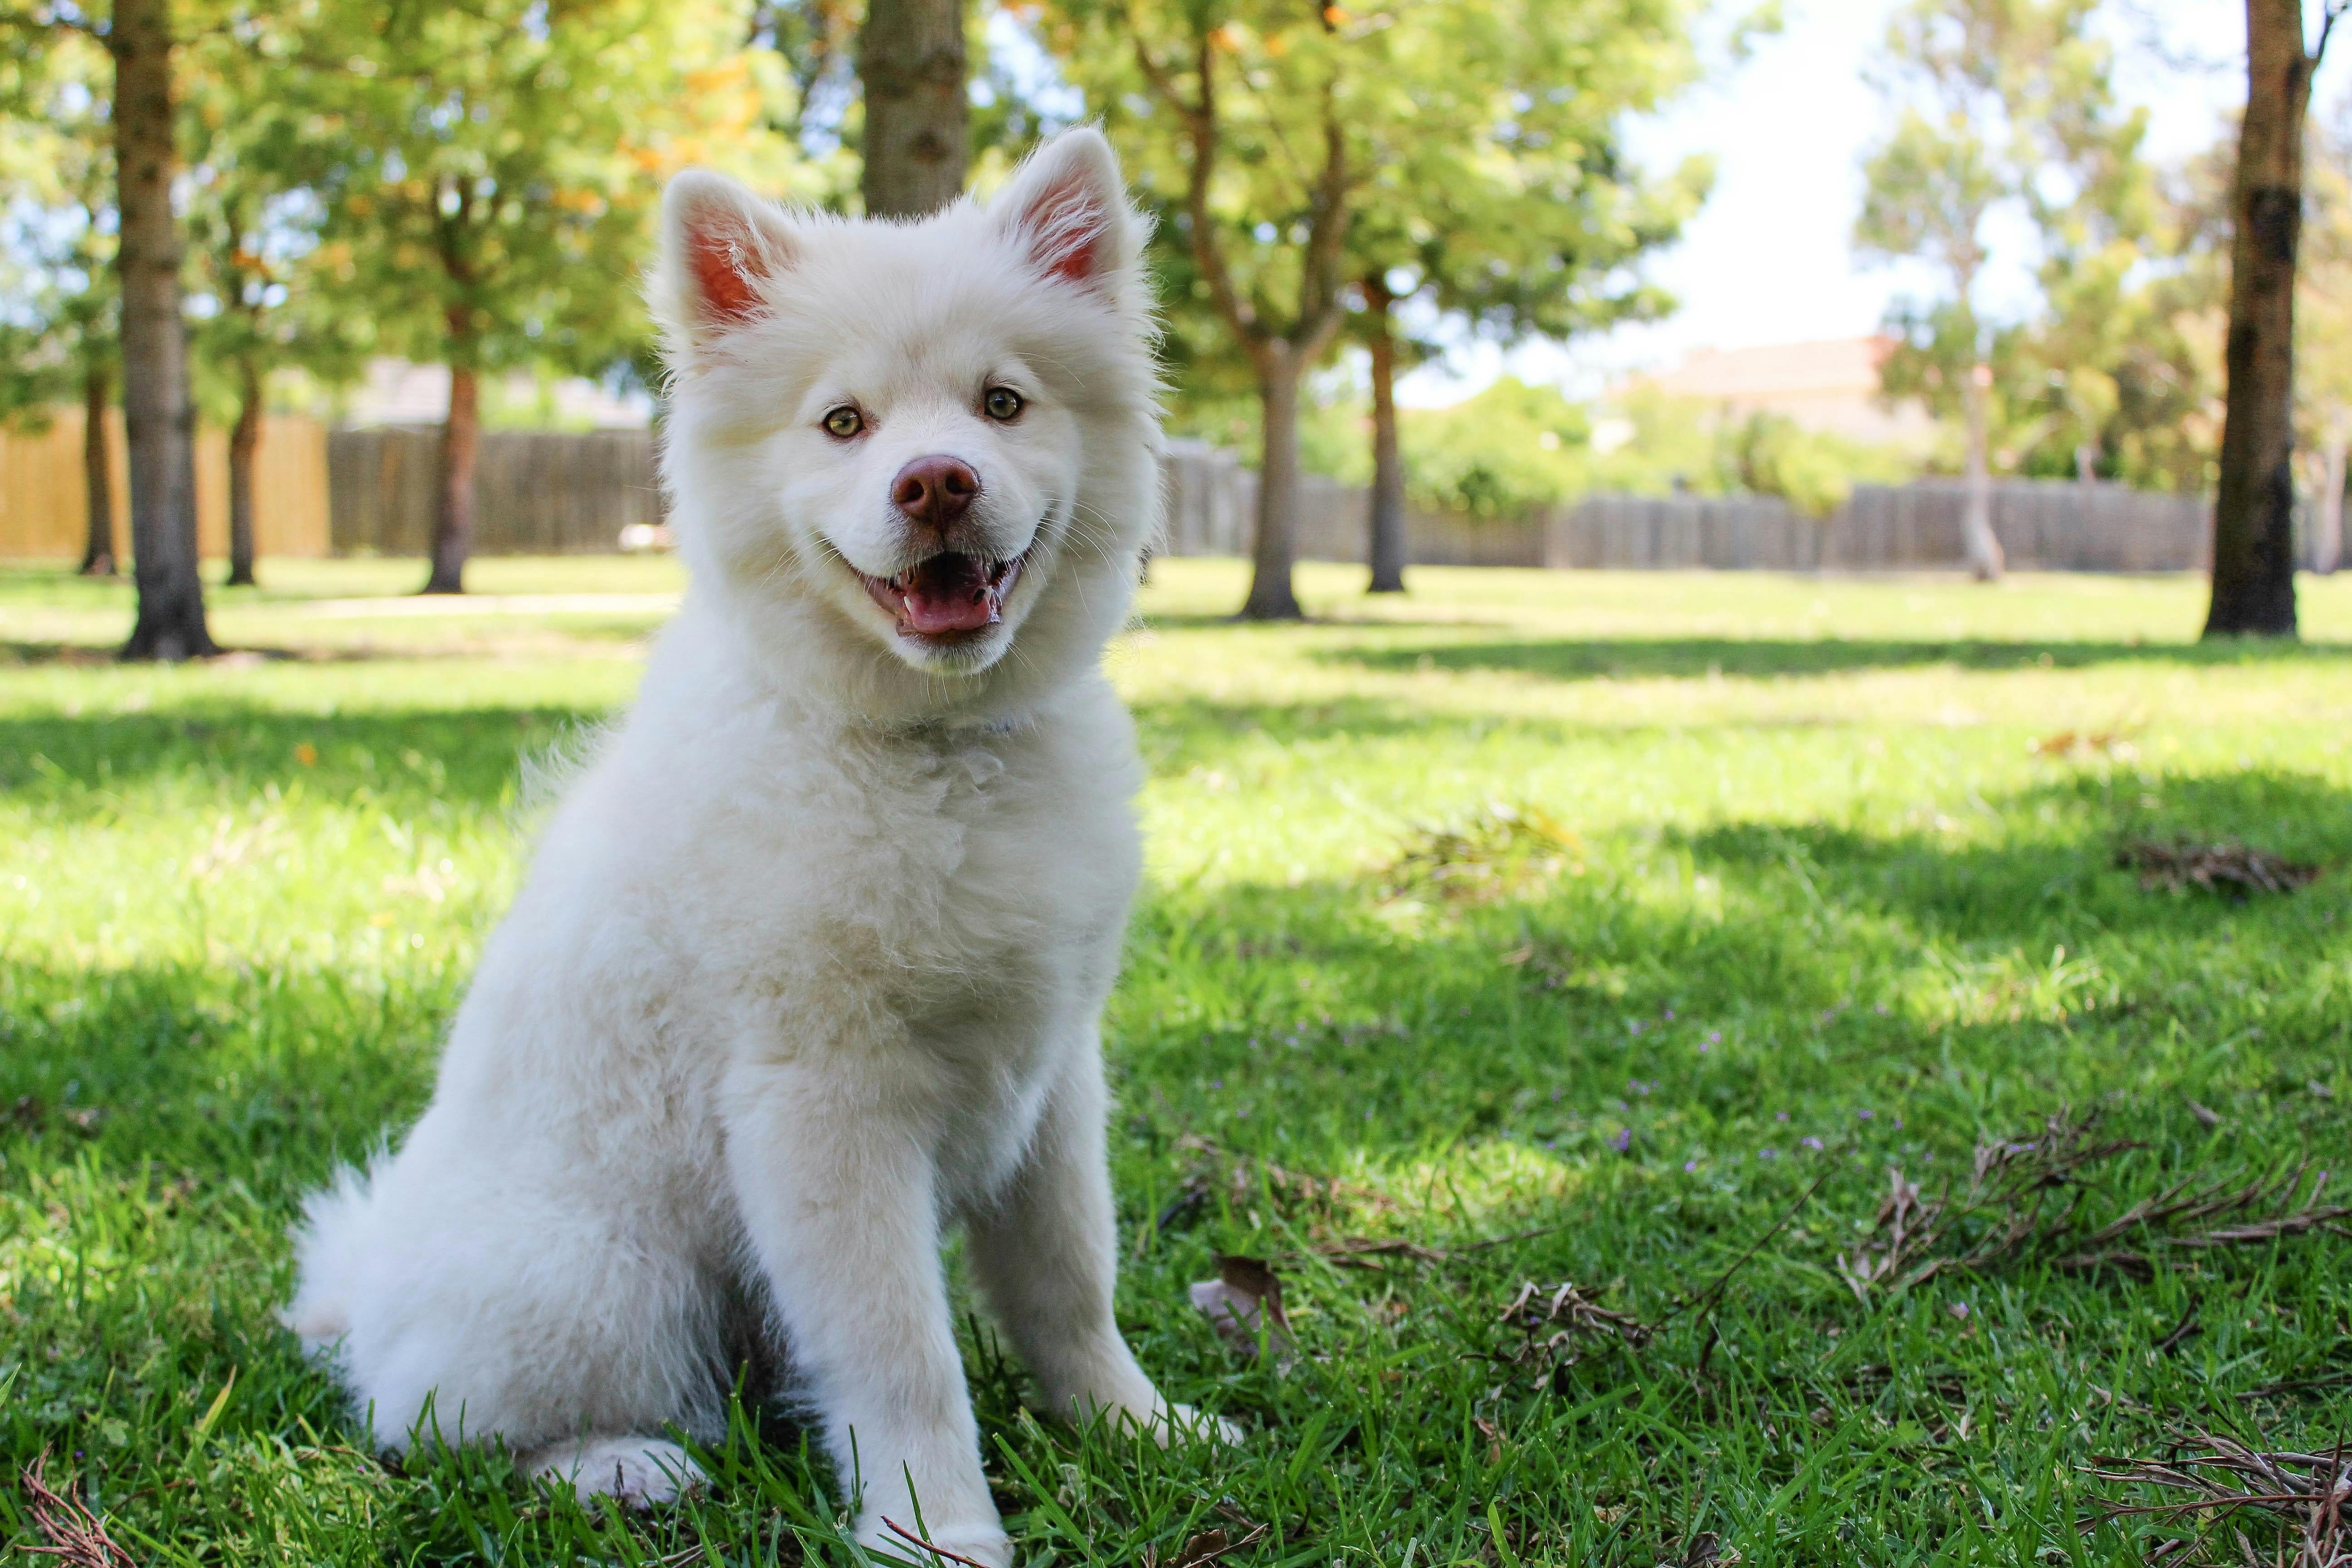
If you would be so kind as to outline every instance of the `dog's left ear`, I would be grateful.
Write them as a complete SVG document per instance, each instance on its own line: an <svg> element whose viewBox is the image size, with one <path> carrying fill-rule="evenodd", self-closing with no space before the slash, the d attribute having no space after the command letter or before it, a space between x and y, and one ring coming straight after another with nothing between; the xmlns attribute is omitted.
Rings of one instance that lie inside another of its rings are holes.
<svg viewBox="0 0 2352 1568"><path fill-rule="evenodd" d="M1139 225L1129 208L1116 157L1107 139L1090 126L1066 131L1031 155L1013 179L989 204L989 212L1035 267L1049 277L1114 293L1139 250Z"/></svg>
<svg viewBox="0 0 2352 1568"><path fill-rule="evenodd" d="M765 313L769 286L793 265L793 239L781 212L732 179L703 170L688 170L674 178L664 195L660 261L650 290L653 307L676 359L691 355Z"/></svg>

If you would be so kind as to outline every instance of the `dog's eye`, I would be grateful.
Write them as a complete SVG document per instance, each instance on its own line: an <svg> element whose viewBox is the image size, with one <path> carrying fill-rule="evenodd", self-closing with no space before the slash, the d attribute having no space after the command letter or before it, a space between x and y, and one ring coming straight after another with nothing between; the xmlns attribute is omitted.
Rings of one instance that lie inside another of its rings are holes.
<svg viewBox="0 0 2352 1568"><path fill-rule="evenodd" d="M865 421L858 410L852 406L843 405L828 412L824 418L824 428L835 437L845 439L858 436L865 426Z"/></svg>
<svg viewBox="0 0 2352 1568"><path fill-rule="evenodd" d="M1000 386L990 388L983 396L983 408L988 416L1001 422L1008 422L1017 417L1024 406L1023 398L1011 389Z"/></svg>

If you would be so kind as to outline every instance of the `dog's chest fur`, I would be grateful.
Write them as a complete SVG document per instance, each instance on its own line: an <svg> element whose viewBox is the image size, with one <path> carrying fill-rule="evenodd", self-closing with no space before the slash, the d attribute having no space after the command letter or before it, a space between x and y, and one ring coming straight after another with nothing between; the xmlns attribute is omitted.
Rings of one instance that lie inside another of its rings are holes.
<svg viewBox="0 0 2352 1568"><path fill-rule="evenodd" d="M587 1009L571 1040L591 1061L549 1064L578 1085L580 1122L607 1143L625 1126L700 1167L723 1110L727 1069L750 1055L862 1077L934 1107L943 1187L979 1201L1015 1163L1062 1054L1094 1047L1090 1026L1112 980L1140 856L1129 800L1140 776L1129 721L1105 682L1084 680L1046 711L1003 724L887 731L813 723L764 701L734 702L677 669L656 668L635 716L552 823L532 878L487 959L467 1012L505 993L519 1005ZM450 1070L463 1072L469 1043L515 1037L510 1028L469 1029L462 1018L451 1046ZM571 994L564 977L585 967L604 977L598 996Z"/></svg>

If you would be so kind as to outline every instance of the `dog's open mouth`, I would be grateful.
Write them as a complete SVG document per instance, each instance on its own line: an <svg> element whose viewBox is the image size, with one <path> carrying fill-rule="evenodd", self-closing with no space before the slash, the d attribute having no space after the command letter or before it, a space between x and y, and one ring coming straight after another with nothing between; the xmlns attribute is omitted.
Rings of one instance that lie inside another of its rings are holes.
<svg viewBox="0 0 2352 1568"><path fill-rule="evenodd" d="M981 632L1001 621L1003 602L1020 575L1026 554L996 562L956 552L941 552L890 579L860 574L869 594L881 607L897 616L901 632L929 640L953 640Z"/></svg>

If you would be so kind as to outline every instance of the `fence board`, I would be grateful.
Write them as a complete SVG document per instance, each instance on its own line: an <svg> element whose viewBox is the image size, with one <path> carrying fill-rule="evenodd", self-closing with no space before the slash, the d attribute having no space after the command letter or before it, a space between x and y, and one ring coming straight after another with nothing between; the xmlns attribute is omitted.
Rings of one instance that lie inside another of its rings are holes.
<svg viewBox="0 0 2352 1568"><path fill-rule="evenodd" d="M0 558L79 560L86 540L88 492L82 458L83 411L69 407L58 409L45 431L0 431ZM330 549L326 430L317 421L296 416L266 415L255 460L256 552L260 556L320 556ZM195 457L199 552L213 558L226 554L228 499L226 432L210 426L199 431ZM117 560L129 560L127 450L119 410L107 418L115 547Z"/></svg>

